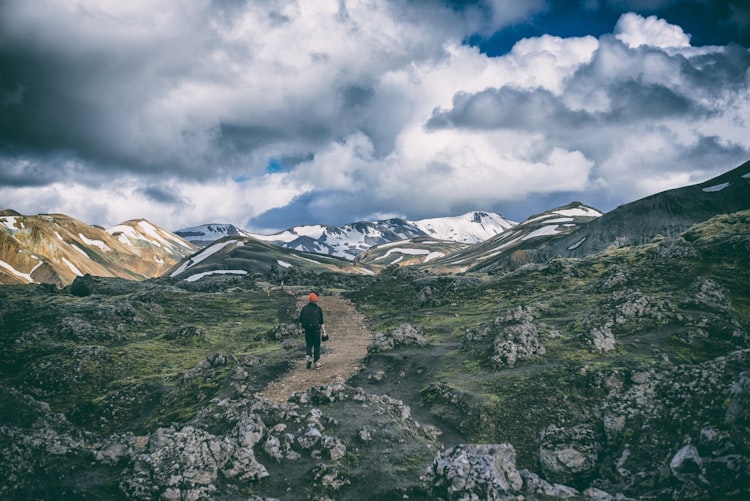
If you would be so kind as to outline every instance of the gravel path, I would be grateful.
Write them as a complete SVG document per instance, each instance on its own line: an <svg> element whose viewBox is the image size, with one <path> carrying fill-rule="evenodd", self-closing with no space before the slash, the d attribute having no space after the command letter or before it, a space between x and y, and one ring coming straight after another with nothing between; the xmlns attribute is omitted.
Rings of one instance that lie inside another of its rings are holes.
<svg viewBox="0 0 750 501"><path fill-rule="evenodd" d="M330 338L328 342L322 343L322 352L320 361L323 366L319 369L306 369L304 358L296 362L294 368L281 379L272 382L260 395L276 402L285 402L294 392L307 390L312 387L335 383L343 383L360 370L373 334L367 327L363 317L350 301L338 296L321 296L318 302L324 313L326 330ZM297 299L298 312L307 302L307 295ZM300 335L304 340L304 336L300 331Z"/></svg>

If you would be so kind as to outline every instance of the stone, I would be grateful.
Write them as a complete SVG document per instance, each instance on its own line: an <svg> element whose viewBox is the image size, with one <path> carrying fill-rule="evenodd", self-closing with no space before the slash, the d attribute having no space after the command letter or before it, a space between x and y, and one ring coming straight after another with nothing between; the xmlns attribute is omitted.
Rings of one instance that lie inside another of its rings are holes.
<svg viewBox="0 0 750 501"><path fill-rule="evenodd" d="M737 425L741 424L746 426L750 424L750 371L743 371L740 375L736 382L731 387L729 399L729 404L726 411L725 422L729 424Z"/></svg>
<svg viewBox="0 0 750 501"><path fill-rule="evenodd" d="M591 428L585 425L580 425L570 428L560 428L550 424L542 433L539 458L542 471L547 479L565 484L578 484L581 479L587 478L595 473L598 461L598 452L601 447L596 434Z"/></svg>
<svg viewBox="0 0 750 501"><path fill-rule="evenodd" d="M388 332L380 332L375 335L371 344L368 348L368 352L380 352L389 351L402 346L423 346L428 343L420 328L416 328L408 323L402 323L399 327L392 331Z"/></svg>
<svg viewBox="0 0 750 501"><path fill-rule="evenodd" d="M516 452L511 444L465 444L451 448L440 454L431 467L427 476L433 494L453 500L458 499L497 500L507 495L519 493L523 485L523 480L516 466Z"/></svg>
<svg viewBox="0 0 750 501"><path fill-rule="evenodd" d="M674 455L669 464L670 470L677 479L684 482L688 481L690 477L701 476L703 467L703 461L697 449L692 445L688 444L683 447Z"/></svg>

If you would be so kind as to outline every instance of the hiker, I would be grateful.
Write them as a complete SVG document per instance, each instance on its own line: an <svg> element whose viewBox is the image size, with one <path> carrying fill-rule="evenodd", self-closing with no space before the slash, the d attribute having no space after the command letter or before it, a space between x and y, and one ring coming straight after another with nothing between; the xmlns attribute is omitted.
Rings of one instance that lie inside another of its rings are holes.
<svg viewBox="0 0 750 501"><path fill-rule="evenodd" d="M306 366L309 370L314 364L316 369L321 367L320 361L321 331L327 338L324 322L323 312L317 303L318 297L313 291L309 295L309 303L303 307L300 313L299 321L305 331L306 351Z"/></svg>

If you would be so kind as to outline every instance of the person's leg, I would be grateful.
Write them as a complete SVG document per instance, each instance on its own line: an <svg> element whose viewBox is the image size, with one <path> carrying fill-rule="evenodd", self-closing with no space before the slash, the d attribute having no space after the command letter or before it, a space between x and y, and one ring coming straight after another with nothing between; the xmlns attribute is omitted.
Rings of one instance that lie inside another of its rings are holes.
<svg viewBox="0 0 750 501"><path fill-rule="evenodd" d="M313 341L313 349L314 357L313 361L317 364L320 358L321 336L319 328L314 334Z"/></svg>
<svg viewBox="0 0 750 501"><path fill-rule="evenodd" d="M309 370L312 366L313 359L314 341L314 337L315 339L314 333L307 330L305 330L306 352L306 365Z"/></svg>

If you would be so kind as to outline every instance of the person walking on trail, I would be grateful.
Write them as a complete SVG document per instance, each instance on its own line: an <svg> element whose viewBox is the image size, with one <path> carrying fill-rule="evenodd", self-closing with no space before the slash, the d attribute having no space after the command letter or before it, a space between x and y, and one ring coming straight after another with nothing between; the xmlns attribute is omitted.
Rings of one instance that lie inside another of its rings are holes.
<svg viewBox="0 0 750 501"><path fill-rule="evenodd" d="M302 308L299 317L299 322L302 326L305 332L306 350L306 368L311 369L314 363L316 369L321 367L320 359L321 337L321 332L326 337L323 312L318 303L318 296L313 292L309 294L309 303Z"/></svg>

